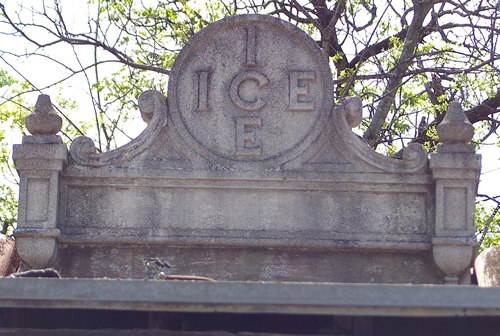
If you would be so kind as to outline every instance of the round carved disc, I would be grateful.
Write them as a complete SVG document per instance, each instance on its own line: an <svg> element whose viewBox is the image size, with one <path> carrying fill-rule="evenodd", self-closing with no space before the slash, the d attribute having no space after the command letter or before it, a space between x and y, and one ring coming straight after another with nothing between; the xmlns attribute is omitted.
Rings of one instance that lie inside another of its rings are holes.
<svg viewBox="0 0 500 336"><path fill-rule="evenodd" d="M193 36L180 53L174 64L169 82L168 95L170 111L174 125L182 137L198 152L209 159L230 162L265 162L273 164L284 162L298 155L318 137L324 127L333 105L333 83L327 59L313 40L295 26L276 18L259 15L246 15L227 18L208 26Z"/></svg>

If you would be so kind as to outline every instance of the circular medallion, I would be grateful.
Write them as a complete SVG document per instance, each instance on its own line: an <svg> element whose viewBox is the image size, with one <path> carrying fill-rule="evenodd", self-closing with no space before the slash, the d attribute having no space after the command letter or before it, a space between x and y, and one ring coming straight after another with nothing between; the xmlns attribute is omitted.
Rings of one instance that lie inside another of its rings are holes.
<svg viewBox="0 0 500 336"><path fill-rule="evenodd" d="M193 36L180 53L175 61L169 81L168 93L169 107L173 123L181 136L201 155L211 160L230 162L260 162L274 164L285 162L298 155L319 136L333 107L333 83L327 59L313 40L295 26L276 18L259 15L244 15L224 19L208 26Z"/></svg>

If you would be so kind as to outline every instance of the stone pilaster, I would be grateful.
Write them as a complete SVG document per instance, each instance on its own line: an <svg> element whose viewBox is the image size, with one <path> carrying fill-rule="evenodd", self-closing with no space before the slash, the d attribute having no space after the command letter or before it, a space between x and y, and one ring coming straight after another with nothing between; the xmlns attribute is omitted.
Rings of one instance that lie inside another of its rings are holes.
<svg viewBox="0 0 500 336"><path fill-rule="evenodd" d="M471 263L476 250L475 229L475 199L481 164L480 155L476 154L472 145L468 144L474 135L473 127L467 119L459 103L452 102L444 119L436 128L439 137L442 143L437 152L431 155L430 164L436 187L435 193L436 197L435 232L432 240L434 261L438 267L445 275L444 282L450 284L457 284L460 276L467 270Z"/></svg>
<svg viewBox="0 0 500 336"><path fill-rule="evenodd" d="M35 106L35 110L25 118L25 125L32 135L23 136L23 144L14 146L13 157L15 165L20 177L18 226L14 233L19 256L25 263L34 268L41 268L51 266L57 259L57 237L61 234L57 227L59 175L66 165L67 159L67 148L56 134L61 128L62 119L55 112L50 101L50 97L46 95L40 95Z"/></svg>

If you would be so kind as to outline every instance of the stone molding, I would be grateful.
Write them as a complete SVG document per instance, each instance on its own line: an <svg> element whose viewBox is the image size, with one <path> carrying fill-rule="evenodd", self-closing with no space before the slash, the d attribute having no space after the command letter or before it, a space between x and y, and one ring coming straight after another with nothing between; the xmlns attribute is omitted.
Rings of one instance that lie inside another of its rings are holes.
<svg viewBox="0 0 500 336"><path fill-rule="evenodd" d="M47 309L53 308L149 311L218 312L237 313L271 313L371 316L442 317L500 316L500 288L483 288L472 286L413 285L401 284L365 284L254 282L207 282L151 280L82 279L28 278L0 278L0 307L36 308Z"/></svg>
<svg viewBox="0 0 500 336"><path fill-rule="evenodd" d="M149 90L142 93L138 98L138 105L144 120L147 120L148 124L145 130L136 138L126 145L114 150L104 153L97 153L95 145L92 139L84 136L77 137L72 143L70 147L71 161L78 165L96 167L117 164L128 161L146 150L159 132L166 126L168 109L166 99L159 91Z"/></svg>

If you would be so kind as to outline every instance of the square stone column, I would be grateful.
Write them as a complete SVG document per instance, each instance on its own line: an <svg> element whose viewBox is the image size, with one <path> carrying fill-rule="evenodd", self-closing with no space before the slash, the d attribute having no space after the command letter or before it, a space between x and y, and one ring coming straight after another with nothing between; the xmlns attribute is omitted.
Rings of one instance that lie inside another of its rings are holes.
<svg viewBox="0 0 500 336"><path fill-rule="evenodd" d="M28 130L34 135L24 136L22 145L14 145L13 158L15 165L20 177L18 225L14 233L20 258L32 268L42 268L52 266L57 259L57 237L61 234L57 227L58 219L58 203L59 175L66 165L68 156L66 147L59 136L55 135L61 128L61 118L54 112L49 96L41 95L38 100L34 111L25 120Z"/></svg>
<svg viewBox="0 0 500 336"><path fill-rule="evenodd" d="M436 186L435 195L436 199L435 228L434 236L432 240L434 261L440 270L445 274L444 283L457 284L460 276L467 270L471 263L477 247L475 236L475 200L481 165L480 155L476 154L473 146L467 143L472 139L474 131L458 103L451 103L445 119L437 128L438 134L442 142L437 153L432 154L430 158L430 166Z"/></svg>

